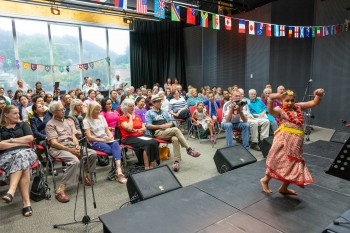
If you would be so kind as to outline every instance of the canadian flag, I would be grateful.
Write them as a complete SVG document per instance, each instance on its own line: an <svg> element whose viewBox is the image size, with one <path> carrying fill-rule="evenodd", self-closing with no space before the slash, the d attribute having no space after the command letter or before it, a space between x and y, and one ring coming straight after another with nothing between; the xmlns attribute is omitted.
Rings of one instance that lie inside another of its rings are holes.
<svg viewBox="0 0 350 233"><path fill-rule="evenodd" d="M255 22L253 21L249 21L249 34L254 35L255 35Z"/></svg>
<svg viewBox="0 0 350 233"><path fill-rule="evenodd" d="M231 30L232 28L232 21L230 17L225 16L225 26L226 30Z"/></svg>

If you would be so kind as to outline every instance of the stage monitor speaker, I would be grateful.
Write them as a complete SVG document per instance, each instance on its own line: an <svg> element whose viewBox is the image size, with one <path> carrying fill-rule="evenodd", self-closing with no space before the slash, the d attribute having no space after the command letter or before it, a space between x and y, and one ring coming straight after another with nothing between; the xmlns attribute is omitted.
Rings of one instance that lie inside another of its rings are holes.
<svg viewBox="0 0 350 233"><path fill-rule="evenodd" d="M246 149L241 145L235 145L235 146L223 148L217 150L214 156L214 161L217 168L217 171L221 174L234 169L253 163L257 161L255 157Z"/></svg>
<svg viewBox="0 0 350 233"><path fill-rule="evenodd" d="M260 144L260 146L262 153L264 157L265 158L266 158L269 152L272 145L274 136L269 136L271 137L268 137L264 139L263 140Z"/></svg>
<svg viewBox="0 0 350 233"><path fill-rule="evenodd" d="M350 216L350 209L343 214L339 217L333 221L333 223L328 226L326 230L323 231L323 233L349 233L350 231L350 220L349 222Z"/></svg>
<svg viewBox="0 0 350 233"><path fill-rule="evenodd" d="M182 188L182 186L169 167L165 165L166 166L160 166L156 168L132 174L128 179L127 184L127 188L130 199L133 203L134 200L136 202L148 199L177 189Z"/></svg>
<svg viewBox="0 0 350 233"><path fill-rule="evenodd" d="M326 173L340 178L345 179L350 181L350 138L348 138L341 150L329 169Z"/></svg>
<svg viewBox="0 0 350 233"><path fill-rule="evenodd" d="M332 142L342 143L342 144L346 142L350 137L350 132L342 130L336 130L332 136L330 140Z"/></svg>

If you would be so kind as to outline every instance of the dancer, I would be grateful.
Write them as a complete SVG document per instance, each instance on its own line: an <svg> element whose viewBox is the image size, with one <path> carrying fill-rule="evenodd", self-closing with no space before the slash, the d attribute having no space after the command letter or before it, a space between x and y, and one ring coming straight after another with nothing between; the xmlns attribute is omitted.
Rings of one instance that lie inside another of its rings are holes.
<svg viewBox="0 0 350 233"><path fill-rule="evenodd" d="M278 180L284 183L279 188L279 193L290 195L297 195L297 192L287 188L292 183L304 188L304 186L313 182L313 180L305 163L302 150L304 138L303 123L303 116L301 110L303 110L317 106L320 102L325 93L321 88L314 91L315 98L309 102L295 103L295 94L293 91L289 90L279 93L270 94L267 102L268 104L268 111L275 117L280 119L281 124L275 132L273 143L266 160L266 169L265 176L260 181L264 192L268 193L272 193L272 191L269 187L269 182L271 178ZM273 99L279 99L281 103L281 107L274 108L273 103Z"/></svg>

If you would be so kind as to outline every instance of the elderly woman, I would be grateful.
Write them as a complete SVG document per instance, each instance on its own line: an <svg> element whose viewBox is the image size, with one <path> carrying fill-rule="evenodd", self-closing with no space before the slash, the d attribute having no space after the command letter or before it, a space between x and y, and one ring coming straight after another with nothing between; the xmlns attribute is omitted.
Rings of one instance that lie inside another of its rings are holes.
<svg viewBox="0 0 350 233"><path fill-rule="evenodd" d="M18 108L12 105L4 106L0 122L0 169L4 171L5 177L10 179L9 188L6 194L1 198L7 203L11 203L18 185L21 191L23 207L22 212L23 216L28 217L32 215L33 211L31 205L29 196L30 176L30 169L37 159L35 152L28 146L33 140L32 131L26 122L20 122Z"/></svg>
<svg viewBox="0 0 350 233"><path fill-rule="evenodd" d="M176 91L173 91L173 96L174 98L170 100L169 107L169 114L176 118L185 120L187 123L188 131L191 127L191 117L186 100L184 98L180 97L180 94L178 90L174 90Z"/></svg>
<svg viewBox="0 0 350 233"><path fill-rule="evenodd" d="M96 91L98 89L96 84L92 82L94 81L91 79L93 78L89 77L88 76L86 85L84 85L83 90L84 91L88 94L89 91L92 90Z"/></svg>
<svg viewBox="0 0 350 233"><path fill-rule="evenodd" d="M83 122L84 122L84 127L86 136L91 145L92 149L104 152L104 153L113 155L114 160L116 164L116 170L117 182L124 184L128 181L127 180L122 172L121 165L121 153L119 143L115 141L113 136L108 126L105 118L100 115L101 107L97 102L91 102L88 107L88 111L86 117Z"/></svg>
<svg viewBox="0 0 350 233"><path fill-rule="evenodd" d="M52 94L48 93L46 95L45 93L44 100L44 104L47 108L49 106L53 99L53 98Z"/></svg>
<svg viewBox="0 0 350 233"><path fill-rule="evenodd" d="M114 137L115 133L115 128L120 117L120 115L117 111L112 109L112 102L111 98L104 98L101 103L102 109L102 110L100 114L101 115L105 118L108 126Z"/></svg>
<svg viewBox="0 0 350 233"><path fill-rule="evenodd" d="M80 126L80 123L78 119L80 116L82 120L83 119L84 119L86 114L83 111L83 102L79 99L73 99L71 102L70 107L70 111L68 117L69 120L73 121L76 131L76 136L79 138L82 134Z"/></svg>
<svg viewBox="0 0 350 233"><path fill-rule="evenodd" d="M137 97L135 101L135 108L134 110L135 114L136 114L140 116L143 123L145 123L146 122L145 117L145 115L147 111L145 107L145 98L143 97Z"/></svg>
<svg viewBox="0 0 350 233"><path fill-rule="evenodd" d="M197 89L195 88L191 88L190 90L189 88L188 95L187 103L188 107L192 106L196 106L198 102L202 102L204 101L202 97L197 96Z"/></svg>
<svg viewBox="0 0 350 233"><path fill-rule="evenodd" d="M265 88L263 91L263 93L261 99L264 103L266 106L267 104L267 100L269 96L272 92L273 91L269 88ZM279 104L277 100L273 100L273 106L275 107L279 106Z"/></svg>
<svg viewBox="0 0 350 233"><path fill-rule="evenodd" d="M159 160L158 142L152 139L147 140L139 137L145 135L146 129L145 125L142 121L140 116L134 113L135 103L130 99L125 99L121 105L124 115L120 117L118 124L119 126L122 138L121 139L122 143L124 143L133 147L138 158L141 163L142 161L145 167L145 170L153 168L154 162Z"/></svg>

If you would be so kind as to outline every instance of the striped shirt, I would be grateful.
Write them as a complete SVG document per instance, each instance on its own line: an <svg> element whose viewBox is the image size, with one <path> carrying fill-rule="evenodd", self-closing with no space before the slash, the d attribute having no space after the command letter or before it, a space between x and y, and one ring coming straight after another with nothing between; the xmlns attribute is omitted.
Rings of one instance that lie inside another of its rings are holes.
<svg viewBox="0 0 350 233"><path fill-rule="evenodd" d="M181 97L177 100L174 98L170 100L169 107L169 112L177 113L180 109L185 107L186 109L188 108L186 100L183 98Z"/></svg>

